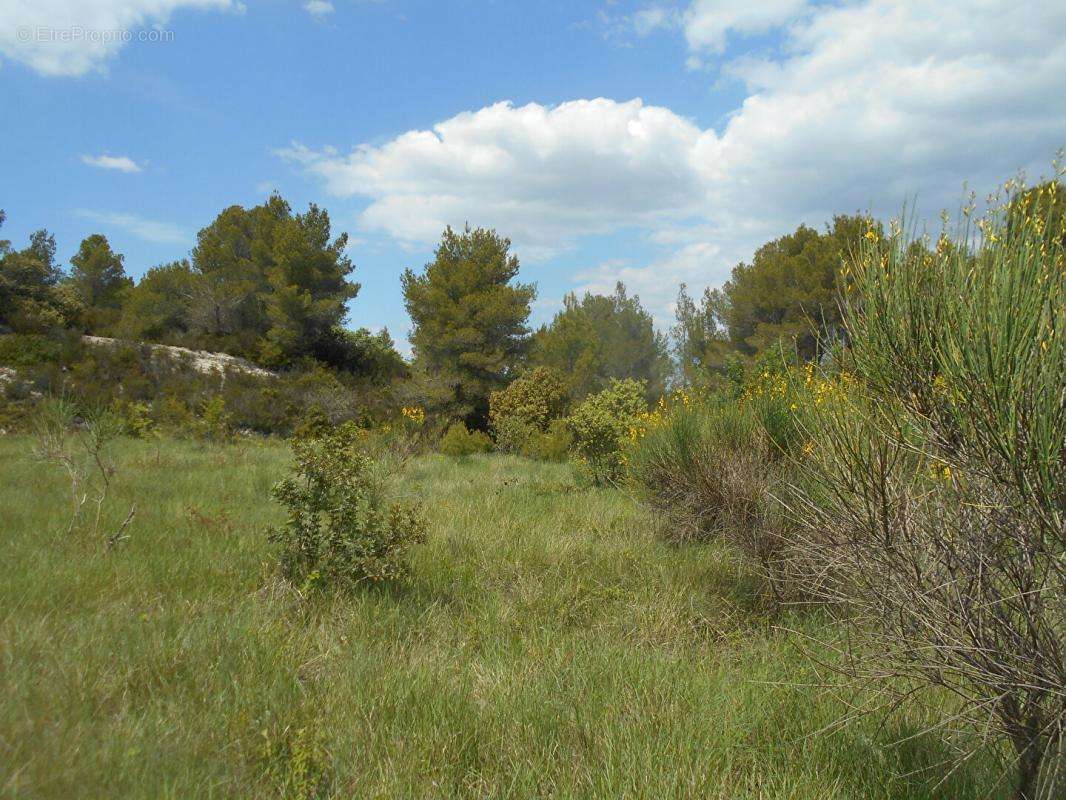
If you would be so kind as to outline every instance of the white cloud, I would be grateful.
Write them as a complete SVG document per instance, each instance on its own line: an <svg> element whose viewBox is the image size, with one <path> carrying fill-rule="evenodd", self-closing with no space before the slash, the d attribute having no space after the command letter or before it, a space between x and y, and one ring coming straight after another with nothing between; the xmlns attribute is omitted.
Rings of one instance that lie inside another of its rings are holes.
<svg viewBox="0 0 1066 800"><path fill-rule="evenodd" d="M634 265L623 261L611 260L575 275L576 291L582 293L611 294L618 280L624 283L630 296L637 295L661 328L669 327L673 321L673 311L680 283L702 287L709 284L717 284L728 278L728 270L722 270L724 263L722 249L719 245L707 242L689 243L648 265ZM721 271L716 275L710 272L717 265Z"/></svg>
<svg viewBox="0 0 1066 800"><path fill-rule="evenodd" d="M667 108L600 98L550 106L501 103L453 117L427 130L410 131L382 144L361 144L349 152L294 145L281 153L317 178L336 196L366 199L360 223L407 243L432 244L446 223L490 225L513 237L522 259L560 252L584 236L637 228L664 252L652 265L607 265L578 279L586 286L608 287L619 277L660 306L683 279L696 291L727 276L729 268L763 242L805 223L821 227L834 214L867 210L888 217L915 196L924 212L957 206L965 179L982 192L1022 167L1038 174L1066 141L1066 94L1060 88L1066 69L1066 4L1034 1L1022 15L1012 2L981 3L868 0L843 6L813 6L797 17L782 4L776 16L718 21L697 39L713 50L719 31L753 31L791 19L777 55L730 61L724 70L747 86L747 96L721 129L704 128ZM712 6L696 2L686 19Z"/></svg>
<svg viewBox="0 0 1066 800"><path fill-rule="evenodd" d="M124 45L154 33L150 29L166 26L174 12L183 9L224 10L241 11L244 7L240 0L0 0L0 54L13 61L23 63L41 74L51 76L79 76L102 68Z"/></svg>
<svg viewBox="0 0 1066 800"><path fill-rule="evenodd" d="M361 145L345 156L332 148L313 150L298 144L278 152L323 180L328 190L338 197L368 196L373 199L360 218L365 227L384 230L403 242L426 244L435 240L446 224L461 225L466 221L497 227L526 247L526 256L535 251L545 256L566 248L576 235L611 231L624 226L644 226L699 210L703 191L690 159L702 134L697 126L665 108L646 106L639 99L622 103L601 99L572 101L552 108L533 103L520 107L502 103L451 118L428 131L410 131L381 146Z"/></svg>
<svg viewBox="0 0 1066 800"><path fill-rule="evenodd" d="M334 12L334 5L328 0L307 0L303 7L314 19L321 20Z"/></svg>
<svg viewBox="0 0 1066 800"><path fill-rule="evenodd" d="M112 156L104 154L97 156L91 156L82 154L80 158L82 162L90 166L110 170L115 170L126 173L137 173L142 171L142 167L130 158L126 156Z"/></svg>
<svg viewBox="0 0 1066 800"><path fill-rule="evenodd" d="M91 210L81 209L75 212L79 217L101 225L120 229L148 242L166 244L186 244L191 241L189 236L179 227L171 223L147 219L134 214L110 212L102 212Z"/></svg>
<svg viewBox="0 0 1066 800"><path fill-rule="evenodd" d="M729 33L750 34L761 33L779 26L794 19L802 13L808 5L806 0L758 0L754 2L738 2L734 0L695 0L683 14L683 22L685 37L691 50L718 53L723 52Z"/></svg>
<svg viewBox="0 0 1066 800"><path fill-rule="evenodd" d="M633 14L632 19L633 27L638 36L647 36L659 29L669 29L675 27L679 21L679 16L676 9L660 6L650 6L639 10Z"/></svg>

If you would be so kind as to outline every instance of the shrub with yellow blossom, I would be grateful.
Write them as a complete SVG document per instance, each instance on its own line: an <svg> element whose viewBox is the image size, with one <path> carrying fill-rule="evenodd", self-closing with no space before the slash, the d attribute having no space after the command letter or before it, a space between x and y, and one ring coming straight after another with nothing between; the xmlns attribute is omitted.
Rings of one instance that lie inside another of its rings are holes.
<svg viewBox="0 0 1066 800"><path fill-rule="evenodd" d="M560 417L564 413L567 400L566 382L553 370L542 366L533 369L518 378L502 390L492 393L490 400L489 420L498 448L505 452L528 455L534 455L542 435L546 433L552 421Z"/></svg>
<svg viewBox="0 0 1066 800"><path fill-rule="evenodd" d="M644 398L645 382L630 379L612 381L606 389L585 399L568 417L568 425L574 436L574 446L582 461L590 467L595 478L600 481L612 480L620 475L625 465L625 449L647 410Z"/></svg>
<svg viewBox="0 0 1066 800"><path fill-rule="evenodd" d="M841 360L845 373L831 381L812 375L807 383L819 413L810 432L795 494L787 498L796 527L797 561L815 594L842 613L856 646L848 668L861 675L878 675L880 686L902 689L901 701L924 683L948 689L958 700L950 725L968 719L984 737L997 732L1010 747L1019 797L1061 797L1064 777L1056 763L1066 747L1066 625L1066 511L1064 442L1066 438L1066 220L1061 169L1054 179L1028 190L1011 181L980 219L972 203L964 207L956 229L945 228L936 239L913 236L903 224L893 225L890 237L867 236L845 266L852 289L843 301L848 347Z"/></svg>

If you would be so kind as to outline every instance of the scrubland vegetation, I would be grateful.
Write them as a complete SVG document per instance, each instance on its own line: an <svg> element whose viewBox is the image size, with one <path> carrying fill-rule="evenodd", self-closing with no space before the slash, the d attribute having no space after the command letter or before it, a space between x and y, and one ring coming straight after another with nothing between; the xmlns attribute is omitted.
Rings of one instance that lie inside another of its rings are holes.
<svg viewBox="0 0 1066 800"><path fill-rule="evenodd" d="M265 499L291 466L284 443L254 440L236 445L124 439L113 444L114 493L100 528L102 537L119 527L131 503L139 508L126 540L110 551L86 529L67 534L66 476L28 460L29 439L0 438L5 538L2 627L4 696L0 704L1 786L10 797L616 796L847 797L891 798L977 796L997 775L985 760L968 766L937 791L931 788L940 774L903 776L946 759L949 747L934 733L891 747L936 721L925 711L906 711L884 727L874 718L825 734L849 709L796 649L823 624L814 618L790 618L796 634L781 634L767 621L757 575L726 545L679 550L662 539L663 525L618 488L593 486L575 476L574 468L491 454L458 461L429 454L410 463L396 492L421 504L428 541L410 550L407 583L309 595L277 576L277 552L263 532L284 524L283 508Z"/></svg>
<svg viewBox="0 0 1066 800"><path fill-rule="evenodd" d="M671 352L649 316L621 285L612 297L570 297L552 323L532 333L526 324L536 287L516 282L519 266L506 239L486 230L446 231L433 262L401 279L414 330L412 363L396 358L386 337L344 333L336 311L355 291L324 211L292 215L280 197L255 210L229 209L202 234L191 264L174 269L193 285L161 342L221 344L276 368L277 376L195 375L134 345L99 351L78 337L104 319L118 327L155 302L142 286L120 285L117 311L99 314L82 283L100 243L83 245L71 277L50 276L31 294L5 289L6 416L16 433L0 439L7 534L3 642L2 784L9 796L826 797L1005 797L1051 800L1066 788L1066 743L1066 220L1060 175L1031 189L1011 184L985 214L969 206L932 236L901 223L839 216L824 234L805 227L762 248L720 289L693 301L682 286ZM1 275L44 264L44 235L23 252L4 247ZM234 252L260 254L227 273Z"/></svg>

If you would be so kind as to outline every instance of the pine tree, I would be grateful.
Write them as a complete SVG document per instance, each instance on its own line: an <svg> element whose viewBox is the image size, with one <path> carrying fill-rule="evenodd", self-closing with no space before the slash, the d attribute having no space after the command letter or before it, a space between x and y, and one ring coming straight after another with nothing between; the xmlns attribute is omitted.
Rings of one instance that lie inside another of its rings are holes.
<svg viewBox="0 0 1066 800"><path fill-rule="evenodd" d="M494 230L466 228L460 234L447 227L433 259L418 276L409 268L401 278L406 308L415 326L411 338L417 367L426 384L429 408L447 418L464 421L469 428L486 429L488 420L489 395L509 383L525 352L529 331L526 325L536 290L534 285L513 282L519 271L519 259L510 252L510 240L500 237Z"/></svg>

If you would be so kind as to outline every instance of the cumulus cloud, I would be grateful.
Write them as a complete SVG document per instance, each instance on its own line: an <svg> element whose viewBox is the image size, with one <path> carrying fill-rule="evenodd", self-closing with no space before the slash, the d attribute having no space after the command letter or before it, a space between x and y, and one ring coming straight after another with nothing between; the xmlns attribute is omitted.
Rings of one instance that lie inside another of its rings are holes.
<svg viewBox="0 0 1066 800"><path fill-rule="evenodd" d="M721 53L725 48L729 33L756 34L770 30L794 19L804 11L808 4L805 0L760 0L756 2L737 2L733 0L694 0L682 17L685 37L691 50Z"/></svg>
<svg viewBox="0 0 1066 800"><path fill-rule="evenodd" d="M145 241L163 244L188 244L191 238L179 227L171 223L152 220L133 214L80 209L75 213L80 217L100 225L117 228Z"/></svg>
<svg viewBox="0 0 1066 800"><path fill-rule="evenodd" d="M90 166L108 170L115 170L126 173L137 173L142 171L142 167L129 157L125 156L112 156L104 154L97 156L91 156L82 154L80 158L82 162Z"/></svg>
<svg viewBox="0 0 1066 800"><path fill-rule="evenodd" d="M620 102L601 98L575 101L551 107L533 103L519 107L506 102L453 117L429 130L408 132L380 146L361 145L345 155L332 148L316 150L297 144L278 152L322 180L330 192L339 197L366 196L373 198L361 217L365 226L386 231L402 241L424 243L436 240L445 224L475 223L493 225L521 243L547 254L564 249L575 236L611 231L624 226L650 226L661 220L696 212L702 204L701 179L690 160L703 133L696 125L665 108L647 106L639 100Z"/></svg>
<svg viewBox="0 0 1066 800"><path fill-rule="evenodd" d="M328 0L307 0L303 7L305 11L317 20L321 20L334 12L334 5Z"/></svg>
<svg viewBox="0 0 1066 800"><path fill-rule="evenodd" d="M7 59L24 64L41 74L51 76L79 76L101 68L127 43L152 34L151 28L158 28L167 24L172 14L180 9L227 10L240 11L245 7L239 0L0 0L0 53Z"/></svg>
<svg viewBox="0 0 1066 800"><path fill-rule="evenodd" d="M620 277L643 294L674 292L680 279L694 287L721 282L736 261L749 258L756 245L805 223L820 226L834 214L866 210L888 217L914 196L927 213L958 203L965 179L982 192L1021 168L1038 173L1066 141L1066 96L1060 85L1066 70L1066 5L1034 2L1021 15L1014 4L869 0L841 6L778 5L776 16L720 19L693 41L714 50L720 31L757 31L761 26L788 23L780 50L770 57L730 60L724 71L747 87L747 96L721 129L705 128L671 110L637 101L576 100L555 106L499 104L457 115L426 130L410 131L382 144L362 144L349 151L293 145L281 153L320 180L333 195L365 200L361 224L409 243L432 244L445 224L491 224L514 238L521 254L552 255L585 236L639 229L663 252L652 264L607 265L578 280L601 289ZM686 14L689 22L714 5L696 1Z"/></svg>

